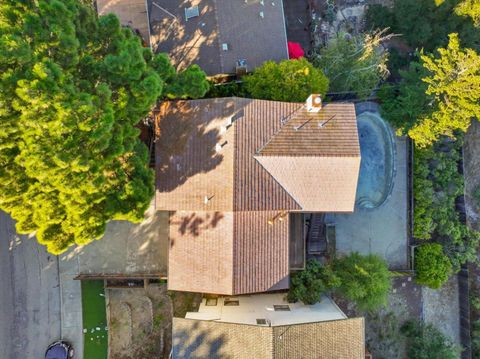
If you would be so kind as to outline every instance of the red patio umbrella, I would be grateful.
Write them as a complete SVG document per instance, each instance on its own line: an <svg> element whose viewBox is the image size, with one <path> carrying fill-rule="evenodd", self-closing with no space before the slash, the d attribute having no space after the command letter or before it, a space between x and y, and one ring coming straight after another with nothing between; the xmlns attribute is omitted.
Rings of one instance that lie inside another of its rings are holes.
<svg viewBox="0 0 480 359"><path fill-rule="evenodd" d="M297 59L303 57L304 57L304 51L299 43L292 42L288 42L288 48L289 58L292 59Z"/></svg>

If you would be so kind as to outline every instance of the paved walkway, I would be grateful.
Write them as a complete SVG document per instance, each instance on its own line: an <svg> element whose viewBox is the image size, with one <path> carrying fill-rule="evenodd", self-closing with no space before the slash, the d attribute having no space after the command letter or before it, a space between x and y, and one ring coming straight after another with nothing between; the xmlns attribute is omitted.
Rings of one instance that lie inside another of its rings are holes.
<svg viewBox="0 0 480 359"><path fill-rule="evenodd" d="M35 238L17 235L15 229L13 220L5 213L0 211L0 353L0 358L5 359L21 358L34 359L43 358L45 350L50 343L60 338L60 296L57 257L49 254L45 251L44 247L38 244Z"/></svg>
<svg viewBox="0 0 480 359"><path fill-rule="evenodd" d="M61 312L62 318L61 332L63 339L71 343L75 349L75 359L83 359L83 339L82 304L81 282L73 279L78 275L79 268L78 261L78 257L74 256L68 251L67 254L59 256L59 271L62 308Z"/></svg>

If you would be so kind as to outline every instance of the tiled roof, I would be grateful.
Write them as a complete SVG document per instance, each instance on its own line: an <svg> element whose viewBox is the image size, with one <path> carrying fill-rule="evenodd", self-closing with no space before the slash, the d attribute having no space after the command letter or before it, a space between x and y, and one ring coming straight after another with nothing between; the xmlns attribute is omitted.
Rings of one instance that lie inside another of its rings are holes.
<svg viewBox="0 0 480 359"><path fill-rule="evenodd" d="M318 212L352 212L354 208L355 197L360 165L360 150L354 105L346 103L326 104L319 113L309 113L304 106L294 112L276 134L260 149L255 157L263 166L299 204L303 211Z"/></svg>
<svg viewBox="0 0 480 359"><path fill-rule="evenodd" d="M156 149L156 209L161 210L212 211L233 211L300 209L299 205L282 187L253 157L257 150L276 132L280 129L282 119L286 118L301 105L297 104L236 98L222 98L190 101L164 102L160 107L159 119L156 123L157 140ZM226 129L226 125L231 118L232 125ZM220 151L216 151L216 145L223 145ZM205 197L211 199L205 205Z"/></svg>
<svg viewBox="0 0 480 359"><path fill-rule="evenodd" d="M150 23L151 43L155 50L169 53L177 69L182 69L194 63L200 65L208 75L215 75L221 73L234 73L237 60L246 59L249 70L256 68L266 61L271 60L277 61L288 58L288 54L282 1L267 1L262 5L258 2L248 3L240 0L192 0L179 5L178 1L166 0L148 0L147 3ZM198 5L200 16L185 20L185 8ZM227 46L227 50L223 50L223 44Z"/></svg>
<svg viewBox="0 0 480 359"><path fill-rule="evenodd" d="M276 212L263 211L261 212L176 212L171 215L170 222L169 278L168 283L169 290L188 291L229 295L260 292L288 288L289 263L288 259L289 229L289 220L288 216L282 221L277 221L272 225L268 224L268 220L274 217Z"/></svg>
<svg viewBox="0 0 480 359"><path fill-rule="evenodd" d="M321 157L297 156L293 157L285 156L278 157L270 156L255 156L259 162L283 187L300 205L302 211L311 212L353 212L360 165L360 156L352 157Z"/></svg>
<svg viewBox="0 0 480 359"><path fill-rule="evenodd" d="M324 105L322 109L318 113L310 112L303 106L293 113L277 133L269 139L265 146L261 148L258 154L264 156L299 156L303 157L308 156L313 157L317 156L326 157L353 156L360 156L360 152L355 109L354 104L350 103L333 103Z"/></svg>
<svg viewBox="0 0 480 359"><path fill-rule="evenodd" d="M248 359L252 358L265 359L288 359L292 358L313 359L365 359L365 345L364 322L363 318L356 318L323 322L274 327L245 325L232 323L173 318L173 358L207 358L211 359L222 358Z"/></svg>
<svg viewBox="0 0 480 359"><path fill-rule="evenodd" d="M303 104L234 98L222 98L190 101L165 102L160 106L156 122L156 209L175 212L170 227L171 246L169 258L169 289L227 294L248 293L287 288L289 267L288 252L289 231L286 220L273 226L266 223L282 211L324 211L347 212L353 210L360 159L354 112L350 111L350 105L335 106L345 119L336 123L349 133L339 137L339 142L354 144L336 146L340 155L335 155L330 148L334 135L327 146L316 138L302 133L303 128L288 135L292 138L291 156L285 147L275 145L288 130L283 128L298 121L297 117L302 111ZM192 217L193 228L204 227L200 234L186 230L180 224L183 217ZM295 135L305 138L306 148L317 155L306 156ZM223 218L215 227L209 227L206 223L217 216ZM335 124L328 123L324 129L336 134ZM329 136L322 134L324 141Z"/></svg>

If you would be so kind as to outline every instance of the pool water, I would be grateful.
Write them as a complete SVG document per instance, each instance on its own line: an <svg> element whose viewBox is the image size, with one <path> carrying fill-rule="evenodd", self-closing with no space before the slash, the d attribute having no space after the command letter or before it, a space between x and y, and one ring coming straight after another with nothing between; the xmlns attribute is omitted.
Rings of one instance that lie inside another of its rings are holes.
<svg viewBox="0 0 480 359"><path fill-rule="evenodd" d="M378 113L366 111L357 116L357 123L359 136L361 155L361 164L356 196L356 206L360 208L376 208L382 205L387 199L393 188L395 152L393 135L391 130Z"/></svg>

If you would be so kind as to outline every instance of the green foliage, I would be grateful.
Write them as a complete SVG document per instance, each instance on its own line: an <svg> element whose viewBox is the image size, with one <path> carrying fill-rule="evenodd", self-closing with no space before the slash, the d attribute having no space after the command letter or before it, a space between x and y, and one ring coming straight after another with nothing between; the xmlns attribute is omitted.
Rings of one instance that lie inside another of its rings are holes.
<svg viewBox="0 0 480 359"><path fill-rule="evenodd" d="M391 277L386 262L378 256L374 255L361 256L359 253L353 253L348 256L340 258L335 260L333 267L335 273L340 279L341 284L337 291L350 300L355 302L361 310L371 311L387 304L388 294L391 287Z"/></svg>
<svg viewBox="0 0 480 359"><path fill-rule="evenodd" d="M434 101L433 112L422 118L408 133L418 146L427 146L438 140L443 135L454 137L454 132L459 130L465 133L470 125L472 118L480 118L480 104L478 100L480 92L480 57L473 49L461 49L457 34L450 34L448 47L438 49L439 57L424 55L420 56L424 67L429 71L429 75L422 79L428 86L426 94L432 96Z"/></svg>
<svg viewBox="0 0 480 359"><path fill-rule="evenodd" d="M381 110L382 117L385 119L397 129L399 134L404 135L417 123L418 118L429 111L429 104L431 100L425 93L428 85L421 80L428 73L420 63L414 61L410 63L408 70L404 71L400 70L401 81L397 85L385 84L378 92L378 97L382 103Z"/></svg>
<svg viewBox="0 0 480 359"><path fill-rule="evenodd" d="M365 19L367 26L370 30L390 28L395 22L395 18L393 12L387 7L382 5L376 4L372 4L368 6L365 16Z"/></svg>
<svg viewBox="0 0 480 359"><path fill-rule="evenodd" d="M440 244L432 243L428 243L420 246L416 248L415 259L416 281L420 284L425 285L431 288L436 289L440 288L448 279L452 271L452 266L450 260L443 252L443 248Z"/></svg>
<svg viewBox="0 0 480 359"><path fill-rule="evenodd" d="M480 206L480 184L479 186L478 184L473 193L473 197L475 201L475 203L479 208Z"/></svg>
<svg viewBox="0 0 480 359"><path fill-rule="evenodd" d="M342 33L338 34L335 38L331 39L327 46L317 49L312 56L314 65L322 70L329 80L331 92L354 92L358 98L363 99L368 98L382 80L386 79L389 73L387 67L388 53L379 49L382 39L382 32L374 32L376 33L359 35L348 38L346 34Z"/></svg>
<svg viewBox="0 0 480 359"><path fill-rule="evenodd" d="M480 92L480 57L473 49L460 49L457 34L451 34L448 47L438 49L439 57L431 55L421 55L421 64L411 63L409 71L400 71L402 79L397 88L386 86L379 93L383 108L382 113L388 121L394 125L403 134L408 134L415 142L417 146L424 147L428 146L439 140L440 136L448 136L454 138L457 131L466 132L473 118L480 117L480 104L477 97Z"/></svg>
<svg viewBox="0 0 480 359"><path fill-rule="evenodd" d="M246 92L244 84L241 82L231 82L223 84L214 84L212 81L210 84L210 88L205 97L210 98L233 97L249 97L249 94Z"/></svg>
<svg viewBox="0 0 480 359"><path fill-rule="evenodd" d="M458 347L448 338L437 329L431 325L416 321L408 321L402 326L401 331L407 338L408 358L411 359L455 359L459 357L460 351Z"/></svg>
<svg viewBox="0 0 480 359"><path fill-rule="evenodd" d="M206 78L205 72L197 65L193 65L178 73L167 85L164 92L166 97L170 99L175 99L179 98L183 99L190 98L200 98L204 96L209 89L210 85Z"/></svg>
<svg viewBox="0 0 480 359"><path fill-rule="evenodd" d="M460 0L393 0L393 8L383 8L379 6L370 6L367 11L366 18L368 27L372 29L383 28L389 27L392 32L397 34L401 34L408 44L414 48L423 49L427 51L432 51L436 48L442 46L446 46L448 39L448 34L458 32L463 45L474 48L480 44L480 34L474 26L472 19L478 14L478 8L469 5L478 2L471 0L464 1L465 5L458 5ZM459 16L465 14L465 11L471 17Z"/></svg>
<svg viewBox="0 0 480 359"><path fill-rule="evenodd" d="M177 75L165 55L153 55L151 51L142 47L140 40L130 29L122 28L117 18L112 14L98 18L92 6L77 0L28 0L22 1L5 0L0 3L0 206L16 220L18 233L36 233L39 242L54 254L61 253L74 243L83 245L102 236L108 221L114 219L140 221L153 195L153 173L148 167L147 149L138 139L139 130L135 126L150 110L165 90L168 96L199 96L206 91L202 84L205 80L199 68L191 68Z"/></svg>
<svg viewBox="0 0 480 359"><path fill-rule="evenodd" d="M323 97L327 91L329 82L321 70L315 68L304 58L296 60L284 60L279 63L271 61L267 61L260 67L256 69L252 75L244 77L245 89L253 98L291 102L302 102L306 100L310 94L321 94Z"/></svg>
<svg viewBox="0 0 480 359"><path fill-rule="evenodd" d="M480 234L472 230L460 221L460 217L456 210L455 202L456 198L462 195L464 186L463 177L458 171L462 141L458 140L454 142L444 140L429 148L416 148L414 154L414 218L414 238L425 240L433 240L443 245L443 251L449 258L454 272L459 270L462 264L476 261L476 250L480 242Z"/></svg>
<svg viewBox="0 0 480 359"><path fill-rule="evenodd" d="M295 302L299 300L307 304L314 304L321 300L321 295L326 293L339 286L340 283L338 278L329 266L323 266L316 260L311 259L307 261L305 270L294 273L291 278L290 290L288 296L288 301Z"/></svg>
<svg viewBox="0 0 480 359"><path fill-rule="evenodd" d="M480 26L480 2L477 0L464 0L458 4L455 9L455 13L460 16L469 16L477 27Z"/></svg>

